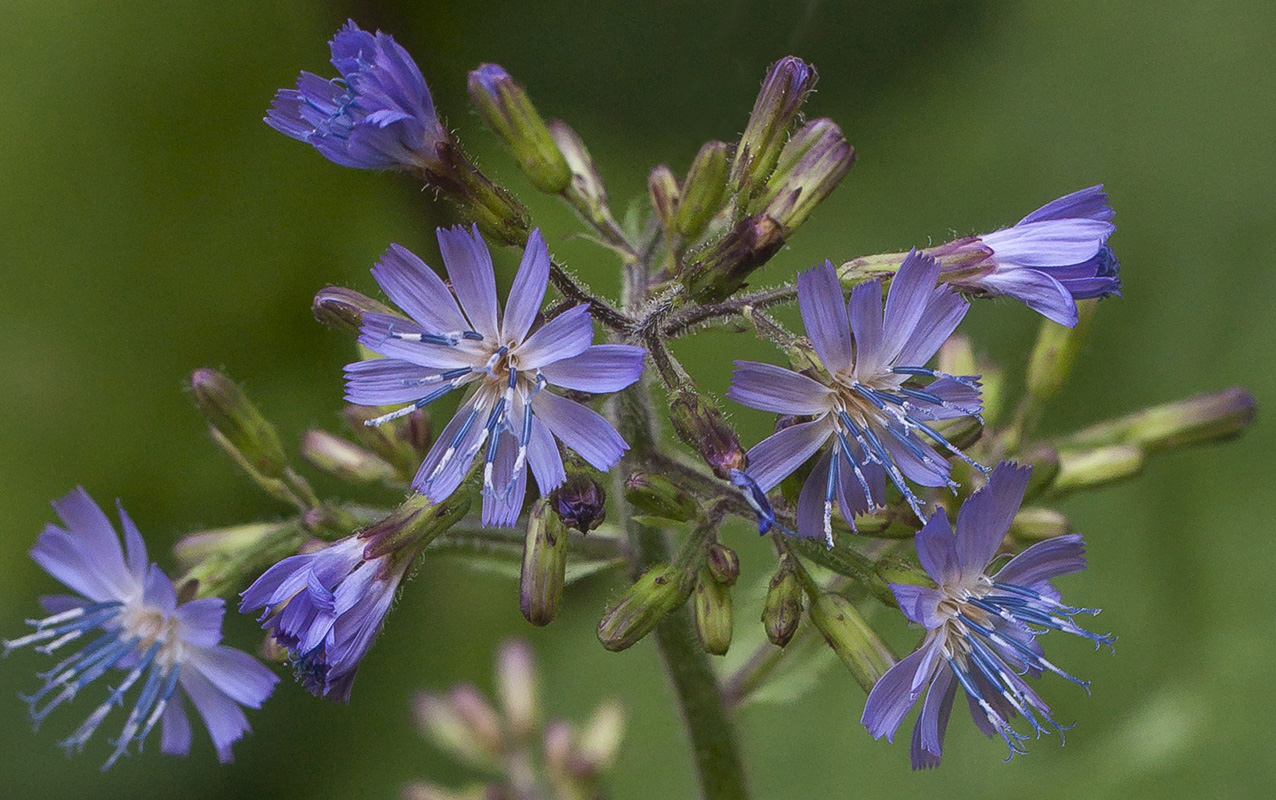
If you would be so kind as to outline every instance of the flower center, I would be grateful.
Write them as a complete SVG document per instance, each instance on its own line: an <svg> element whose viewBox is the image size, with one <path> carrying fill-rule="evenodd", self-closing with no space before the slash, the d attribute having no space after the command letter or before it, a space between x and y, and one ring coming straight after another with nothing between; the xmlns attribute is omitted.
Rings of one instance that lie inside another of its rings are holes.
<svg viewBox="0 0 1276 800"><path fill-rule="evenodd" d="M155 660L166 670L178 663L181 658L182 646L179 620L155 607L139 602L126 604L119 618L122 629L128 636L139 639L136 649L144 653L158 642L160 647Z"/></svg>

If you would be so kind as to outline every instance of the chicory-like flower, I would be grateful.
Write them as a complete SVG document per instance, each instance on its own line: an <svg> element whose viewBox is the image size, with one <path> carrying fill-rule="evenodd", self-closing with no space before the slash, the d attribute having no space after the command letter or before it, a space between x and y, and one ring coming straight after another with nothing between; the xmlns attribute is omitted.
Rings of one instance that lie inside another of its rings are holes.
<svg viewBox="0 0 1276 800"><path fill-rule="evenodd" d="M960 322L970 305L945 285L936 285L939 265L930 257L912 251L892 282L884 310L879 280L858 284L845 304L835 269L828 262L798 276L798 300L805 328L824 372L813 377L766 363L737 361L728 397L751 408L808 419L781 430L749 450L746 473L737 481L755 507L767 508L757 494L769 491L831 441L833 445L820 457L801 491L797 512L798 535L832 542L831 514L835 502L846 521L883 503L885 479L889 476L921 519L925 519L920 501L905 481L930 487L952 485L948 463L922 435L961 458L970 460L930 424L938 420L978 415L982 404L977 376L951 376L924 367Z"/></svg>
<svg viewBox="0 0 1276 800"><path fill-rule="evenodd" d="M483 525L512 526L522 509L529 465L543 496L565 481L565 473L556 438L600 471L609 469L629 446L600 414L549 389L553 387L590 393L616 392L632 384L641 374L645 349L636 346L592 343L593 331L588 304L570 307L533 331L533 325L546 290L550 267L549 253L538 229L531 234L502 315L499 311L491 256L480 234L459 227L437 231L452 290L421 260L403 247L393 245L372 273L389 298L412 318L364 312L360 342L386 358L361 361L346 366L346 400L359 405L412 404L367 423L379 424L422 407L458 388L468 392L455 415L443 430L415 476L413 487L437 503L451 495L466 477L476 456L483 453Z"/></svg>
<svg viewBox="0 0 1276 800"><path fill-rule="evenodd" d="M122 673L109 695L62 745L71 753L82 749L115 706L124 706L130 689L141 684L104 768L109 768L135 744L139 750L155 726L162 722L160 750L167 754L187 754L192 733L179 686L203 719L222 763L231 761L231 745L250 730L242 707L258 708L271 693L279 678L251 656L220 643L225 601L219 598L205 598L178 604L174 583L148 558L142 537L132 519L119 507L125 549L106 515L81 487L53 504L65 527L49 524L38 538L30 557L74 593L41 598L48 617L29 621L35 632L3 643L5 652L30 645L46 655L78 643L82 647L42 674L44 685L27 699L31 717L38 726L53 710L114 669Z"/></svg>
<svg viewBox="0 0 1276 800"><path fill-rule="evenodd" d="M959 685L965 693L974 723L986 736L1000 735L1012 754L1023 753L1026 735L1013 728L1012 719L1021 715L1037 735L1064 729L1052 718L1050 708L1022 676L1036 678L1049 671L1083 687L1089 686L1048 661L1037 638L1050 630L1064 631L1109 646L1115 639L1080 628L1073 619L1077 614L1095 614L1099 611L1065 605L1051 582L1055 577L1085 569L1084 547L1080 535L1068 534L1034 544L994 572L989 569L1021 503L1032 470L1004 462L994 469L987 484L964 502L958 514L955 534L944 512L935 514L915 537L917 556L937 587L890 584L904 616L927 630L920 647L884 674L870 692L861 721L875 738L892 738L910 709L925 695L912 737L911 762L914 769L938 767L951 708Z"/></svg>

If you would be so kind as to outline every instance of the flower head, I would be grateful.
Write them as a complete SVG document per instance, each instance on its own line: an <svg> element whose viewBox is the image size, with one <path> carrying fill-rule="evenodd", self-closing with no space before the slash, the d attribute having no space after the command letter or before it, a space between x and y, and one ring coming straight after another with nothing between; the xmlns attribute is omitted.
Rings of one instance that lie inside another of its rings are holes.
<svg viewBox="0 0 1276 800"><path fill-rule="evenodd" d="M600 471L611 468L628 446L601 414L549 390L554 387L591 393L619 392L640 376L645 351L639 347L612 344L592 345L593 330L587 304L569 308L533 331L533 324L546 290L550 266L548 251L539 231L532 232L502 316L499 312L491 256L480 234L457 227L437 231L452 290L422 261L403 247L392 246L372 273L385 292L410 318L365 312L360 343L386 357L347 365L346 400L359 405L412 404L368 423L377 424L419 408L458 388L467 395L428 453L412 485L436 503L450 496L466 477L476 456L483 456L483 524L494 526L511 526L521 513L529 465L542 495L564 482L565 473L556 438Z"/></svg>
<svg viewBox="0 0 1276 800"><path fill-rule="evenodd" d="M1050 671L1082 686L1089 686L1046 660L1037 638L1049 630L1060 630L1111 646L1114 638L1080 629L1072 617L1099 612L1065 605L1050 580L1085 568L1084 548L1080 535L1063 535L1032 545L991 575L989 568L1023 499L1031 470L1004 462L991 472L987 485L972 495L960 508L955 533L941 510L915 536L918 558L938 587L890 584L904 615L927 630L919 649L895 665L873 686L861 720L875 738L892 738L910 709L926 695L913 732L911 759L914 768L937 767L956 688L964 689L975 725L988 736L1000 735L1012 754L1022 753L1025 736L1010 724L1020 714L1037 734L1064 730L1051 716L1050 708L1021 676L1036 677Z"/></svg>
<svg viewBox="0 0 1276 800"><path fill-rule="evenodd" d="M231 760L231 745L250 729L241 707L258 708L270 694L279 678L249 655L220 644L224 602L217 597L178 604L173 582L149 560L139 530L121 507L119 511L126 548L122 547L110 520L80 487L53 505L66 528L48 525L30 552L36 563L75 593L42 598L48 617L30 622L35 632L3 643L5 652L28 645L47 655L71 645L88 643L43 674L45 684L27 700L37 726L48 714L113 669L124 673L106 698L62 745L69 751L80 751L105 719L135 685L141 685L104 769L111 767L135 742L139 751L156 724L162 722L160 751L169 754L187 754L190 748L191 730L179 687L204 719L221 762Z"/></svg>
<svg viewBox="0 0 1276 800"><path fill-rule="evenodd" d="M1101 184L1058 198L1026 216L1014 226L985 235L961 239L928 251L944 264L942 279L965 291L990 296L1014 297L1058 324L1072 327L1078 322L1076 300L1120 294L1119 263L1106 242L1115 229L1112 210Z"/></svg>
<svg viewBox="0 0 1276 800"><path fill-rule="evenodd" d="M366 169L409 169L432 166L440 159L435 146L450 139L447 129L437 119L430 93L421 72L409 54L389 34L365 32L350 20L330 42L332 61L341 78L328 79L306 72L300 74L296 89L279 90L265 121L279 132L311 145L329 160L344 166Z"/></svg>
<svg viewBox="0 0 1276 800"><path fill-rule="evenodd" d="M761 508L766 504L756 496L771 489L831 441L832 445L818 460L801 493L797 514L799 536L832 540L831 513L835 502L846 520L882 504L886 477L896 485L920 518L924 518L920 502L905 480L928 486L952 485L947 460L936 451L930 441L969 461L930 424L938 420L979 414L981 401L977 376L949 376L924 366L959 323L970 305L944 285L936 285L939 266L932 258L914 252L909 254L892 283L884 310L880 281L857 284L846 305L834 267L828 262L798 277L798 295L802 321L824 372L812 377L768 364L737 360L728 396L738 403L765 411L808 418L769 437L750 450L745 475L736 481Z"/></svg>

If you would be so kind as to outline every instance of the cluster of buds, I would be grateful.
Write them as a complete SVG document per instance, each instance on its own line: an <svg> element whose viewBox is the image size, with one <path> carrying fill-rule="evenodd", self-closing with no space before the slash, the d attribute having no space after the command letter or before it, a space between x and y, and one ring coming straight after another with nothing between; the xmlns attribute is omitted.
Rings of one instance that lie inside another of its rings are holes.
<svg viewBox="0 0 1276 800"><path fill-rule="evenodd" d="M530 646L519 639L504 642L497 653L496 678L499 707L490 702L476 687L463 683L442 694L422 693L414 704L420 730L435 746L467 768L495 777L456 790L421 780L403 788L403 800L477 800L481 798L546 798L550 800L590 800L602 796L604 775L616 761L625 730L625 711L616 701L604 701L581 727L561 719L543 720L541 691Z"/></svg>

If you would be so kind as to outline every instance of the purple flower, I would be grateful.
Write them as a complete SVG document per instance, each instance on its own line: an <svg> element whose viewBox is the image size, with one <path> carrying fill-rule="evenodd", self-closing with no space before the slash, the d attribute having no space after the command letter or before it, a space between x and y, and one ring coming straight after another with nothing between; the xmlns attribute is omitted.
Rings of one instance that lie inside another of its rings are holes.
<svg viewBox="0 0 1276 800"><path fill-rule="evenodd" d="M748 407L809 420L786 427L749 450L746 474L757 486L748 487L750 501L765 507L754 495L769 491L831 441L832 445L818 460L801 493L797 513L799 536L832 540L831 513L835 502L846 521L883 503L885 478L889 477L922 520L922 506L905 479L926 486L952 486L947 462L920 433L963 459L970 461L929 423L959 416L979 416L981 401L977 376L955 377L923 367L959 323L970 305L945 285L935 285L939 269L936 260L913 251L906 258L891 286L884 311L880 281L857 284L847 306L834 267L828 262L798 276L798 300L805 328L824 371L813 377L768 364L737 360L728 397Z"/></svg>
<svg viewBox="0 0 1276 800"><path fill-rule="evenodd" d="M1064 605L1050 581L1057 576L1085 569L1084 548L1080 535L1064 535L1032 545L990 576L988 569L1022 501L1031 471L1003 461L992 473L986 486L973 494L960 508L955 535L944 512L937 513L914 538L919 561L938 587L890 584L906 618L927 629L920 647L885 673L871 690L861 721L875 738L892 738L910 709L925 695L912 737L911 762L915 769L937 767L957 686L964 690L975 725L987 736L1000 735L1012 754L1023 753L1024 736L1010 722L1020 714L1037 734L1064 730L1051 716L1050 708L1021 676L1038 677L1048 670L1086 688L1089 684L1066 673L1045 658L1037 637L1052 629L1072 633L1109 646L1115 638L1086 631L1073 622L1074 615L1099 611Z"/></svg>
<svg viewBox="0 0 1276 800"><path fill-rule="evenodd" d="M35 632L3 643L5 652L28 645L48 655L70 644L92 640L43 674L44 685L26 701L37 726L55 708L73 699L77 693L115 668L124 673L106 698L62 745L70 752L81 750L115 705L123 706L130 688L142 684L104 769L111 767L136 742L138 751L156 724L162 721L161 752L186 755L190 748L191 730L179 686L203 719L222 763L231 761L231 745L250 730L241 706L259 708L279 679L250 655L220 644L224 602L216 597L178 604L173 583L148 557L139 531L123 509L119 508L127 555L108 517L81 487L53 505L66 528L48 524L31 551L33 560L76 594L42 597L47 618L29 621Z"/></svg>
<svg viewBox="0 0 1276 800"><path fill-rule="evenodd" d="M531 234L502 316L499 312L491 256L480 234L459 228L438 230L438 238L453 291L420 259L394 244L372 273L384 291L412 319L365 312L360 342L385 357L347 365L346 400L359 405L412 404L368 423L379 424L424 406L457 388L465 388L467 396L426 457L412 485L434 503L449 497L466 477L476 455L483 454L483 525L512 526L521 511L526 485L526 469L529 465L542 495L564 482L564 467L555 439L560 440L598 470L608 470L628 447L616 430L599 413L549 390L550 386L590 393L616 392L632 384L641 374L645 349L617 344L592 345L593 330L587 304L569 308L533 331L533 324L547 287L550 263L547 247L538 230Z"/></svg>
<svg viewBox="0 0 1276 800"><path fill-rule="evenodd" d="M393 554L365 561L366 538L352 535L313 553L290 556L271 567L242 594L241 612L263 609L264 628L288 650L299 681L314 695L348 702L357 668L378 634L413 555Z"/></svg>
<svg viewBox="0 0 1276 800"><path fill-rule="evenodd" d="M1111 221L1114 215L1101 184L1059 198L1029 214L1013 227L977 237L967 237L928 251L945 265L941 278L962 290L986 296L1006 296L1015 298L1057 323L1070 327L1078 323L1076 300L1120 294L1119 263L1106 242L1116 227Z"/></svg>
<svg viewBox="0 0 1276 800"><path fill-rule="evenodd" d="M410 55L387 34L362 31L352 20L330 41L331 61L342 77L330 80L302 71L295 89L279 90L264 121L281 133L314 146L325 157L338 164L361 169L428 168L438 163L437 144L451 140L446 128L438 121L425 79Z"/></svg>

